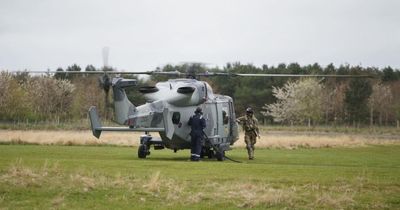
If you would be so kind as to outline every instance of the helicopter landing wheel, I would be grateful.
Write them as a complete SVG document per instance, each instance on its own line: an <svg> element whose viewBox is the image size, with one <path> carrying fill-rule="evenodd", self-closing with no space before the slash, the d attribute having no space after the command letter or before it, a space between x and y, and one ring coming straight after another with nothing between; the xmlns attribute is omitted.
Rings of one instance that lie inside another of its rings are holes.
<svg viewBox="0 0 400 210"><path fill-rule="evenodd" d="M143 144L141 144L138 149L138 157L141 158L146 158L146 156L150 154L150 153L147 148L147 145Z"/></svg>
<svg viewBox="0 0 400 210"><path fill-rule="evenodd" d="M209 149L211 150L208 150L208 155L207 155L209 159L215 158L214 157L215 155L213 150Z"/></svg>
<svg viewBox="0 0 400 210"><path fill-rule="evenodd" d="M217 151L215 155L218 161L223 161L224 160L225 152L226 151L219 152L221 151Z"/></svg>

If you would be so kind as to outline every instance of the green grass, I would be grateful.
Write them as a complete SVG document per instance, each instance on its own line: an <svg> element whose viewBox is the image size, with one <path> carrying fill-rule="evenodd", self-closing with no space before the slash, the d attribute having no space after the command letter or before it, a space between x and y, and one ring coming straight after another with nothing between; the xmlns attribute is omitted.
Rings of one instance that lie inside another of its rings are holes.
<svg viewBox="0 0 400 210"><path fill-rule="evenodd" d="M245 149L235 149L227 153L228 156L244 163L234 163L229 161L219 162L212 160L197 162L188 162L189 151L180 151L175 154L171 150L153 151L149 158L144 160L137 158L137 148L125 147L12 145L0 145L0 209L92 209L234 209L253 208L258 209L273 208L308 209L312 208L323 209L368 209L400 209L400 146L373 146L354 148L299 149L295 150L265 149L256 149L256 161L247 161Z"/></svg>

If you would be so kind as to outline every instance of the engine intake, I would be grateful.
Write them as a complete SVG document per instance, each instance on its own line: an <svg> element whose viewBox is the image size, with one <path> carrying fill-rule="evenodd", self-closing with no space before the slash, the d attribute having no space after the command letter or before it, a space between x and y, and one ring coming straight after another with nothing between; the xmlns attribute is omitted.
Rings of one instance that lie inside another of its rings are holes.
<svg viewBox="0 0 400 210"><path fill-rule="evenodd" d="M123 88L121 89L134 86L138 85L137 84L137 80L135 79L128 79L118 78L114 78L112 82L113 86L114 87Z"/></svg>
<svg viewBox="0 0 400 210"><path fill-rule="evenodd" d="M144 86L139 88L139 92L143 93L144 94L157 92L159 89L157 87L153 86Z"/></svg>
<svg viewBox="0 0 400 210"><path fill-rule="evenodd" d="M177 92L183 94L187 94L192 93L196 90L195 89L194 87L181 87L177 89Z"/></svg>

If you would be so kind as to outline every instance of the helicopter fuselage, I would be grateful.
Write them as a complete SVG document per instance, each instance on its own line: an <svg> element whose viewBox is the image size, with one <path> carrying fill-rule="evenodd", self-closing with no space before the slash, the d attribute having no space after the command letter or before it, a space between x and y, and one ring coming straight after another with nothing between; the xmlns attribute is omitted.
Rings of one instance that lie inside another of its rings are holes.
<svg viewBox="0 0 400 210"><path fill-rule="evenodd" d="M115 111L115 118L118 124L127 126L126 131L144 131L146 132L155 131L159 132L163 146L170 149L177 150L190 148L190 133L191 129L187 123L197 107L201 107L203 111L203 116L206 121L205 136L210 143L225 152L238 138L238 128L235 115L233 101L231 97L222 95L214 94L211 88L207 82L190 79L174 79L158 83L154 86L141 87L139 90L145 96L147 103L136 107L129 101L124 89L130 86L137 85L131 80L127 80L120 78L115 78L112 83L113 87ZM103 129L97 124L97 130L114 130L111 128ZM211 146L205 143L204 147ZM115 130L121 131L120 128Z"/></svg>

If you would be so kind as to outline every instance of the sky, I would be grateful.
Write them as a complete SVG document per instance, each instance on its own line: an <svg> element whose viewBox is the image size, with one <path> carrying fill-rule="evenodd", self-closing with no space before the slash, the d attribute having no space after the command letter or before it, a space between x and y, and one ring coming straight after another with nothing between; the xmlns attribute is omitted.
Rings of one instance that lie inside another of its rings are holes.
<svg viewBox="0 0 400 210"><path fill-rule="evenodd" d="M400 69L400 1L396 0L227 0L66 0L0 0L0 70L54 70L59 67L65 68L75 63L83 67L89 64L99 67L103 66L102 48L109 47L109 65L121 70L132 71L148 71L167 64L178 64L182 62L201 62L214 66L222 67L229 62L237 62L259 66L264 64L271 65L296 62L303 66L317 62L324 66L332 63L338 66L342 64L381 67L391 66Z"/></svg>

